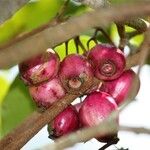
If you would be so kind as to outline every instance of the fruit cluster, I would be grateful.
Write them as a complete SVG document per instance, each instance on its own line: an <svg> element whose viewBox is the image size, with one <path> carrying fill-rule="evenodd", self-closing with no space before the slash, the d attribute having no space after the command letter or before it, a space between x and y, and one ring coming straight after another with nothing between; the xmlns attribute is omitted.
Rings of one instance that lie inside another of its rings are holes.
<svg viewBox="0 0 150 150"><path fill-rule="evenodd" d="M69 133L75 131L80 128L93 126L101 123L104 119L108 118L113 111L117 111L119 106L123 103L128 95L129 91L132 87L132 82L136 79L138 83L138 86L133 96L137 94L140 86L140 82L137 76L131 69L125 70L126 63L124 55L122 51L115 47L111 45L107 44L98 44L84 55L74 54L67 55L61 63L58 54L51 49L49 49L43 54L31 59L24 62L19 65L19 68L22 80L28 85L30 94L38 106L43 108L47 108L51 106L54 102L58 101L65 96L66 93L77 94L82 95L86 95L86 98L82 102L75 105L70 105L53 120L49 125L49 132L50 138L56 138ZM102 142L107 142L113 138L117 137L117 131L115 134L103 135L100 134L100 136L95 138ZM92 87L94 79L95 78L99 79L102 84L100 86ZM119 114L114 121L118 126L119 122Z"/></svg>

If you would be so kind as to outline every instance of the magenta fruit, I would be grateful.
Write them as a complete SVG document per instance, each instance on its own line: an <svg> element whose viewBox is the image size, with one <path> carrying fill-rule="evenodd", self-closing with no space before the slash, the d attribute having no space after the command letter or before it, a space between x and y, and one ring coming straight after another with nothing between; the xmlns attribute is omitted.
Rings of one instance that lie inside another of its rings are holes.
<svg viewBox="0 0 150 150"><path fill-rule="evenodd" d="M85 90L85 86L87 90L92 84L93 78L93 74L92 70L91 65L84 56L83 56L76 54L72 54L70 55L69 55L62 61L60 65L59 76L62 83L64 87L67 91L69 93L77 94L79 93L83 93Z"/></svg>
<svg viewBox="0 0 150 150"><path fill-rule="evenodd" d="M78 114L74 107L71 105L69 106L63 111L58 115L55 118L52 123L48 125L49 129L48 132L49 130L49 136L51 139L55 139L56 138L72 132L78 129L79 127L79 123Z"/></svg>
<svg viewBox="0 0 150 150"><path fill-rule="evenodd" d="M53 103L57 101L61 98L65 96L65 91L61 84L60 80L57 78L55 78L51 80L46 82L39 85L31 86L29 87L29 91L31 96L39 107L47 108L51 106Z"/></svg>
<svg viewBox="0 0 150 150"><path fill-rule="evenodd" d="M112 80L117 78L121 75L124 70L126 63L124 55L121 50L111 45L105 44L101 44L97 45L89 51L88 58L92 65L93 66L94 74L98 79L105 80Z"/></svg>
<svg viewBox="0 0 150 150"><path fill-rule="evenodd" d="M59 57L52 49L48 49L45 53L34 58L28 60L24 62L19 65L19 69L21 76L22 80L27 84L30 85L34 85L40 83L44 81L49 80L56 76L59 68Z"/></svg>
<svg viewBox="0 0 150 150"><path fill-rule="evenodd" d="M117 110L117 105L113 97L108 94L104 92L93 92L87 96L83 102L83 104L81 108L80 107L79 115L80 123L81 123L83 127L92 127L92 126L100 124L103 121L108 118L113 111ZM112 133L105 135L101 135L98 137L94 137L97 139L102 142L107 142L111 140L117 136L117 133L114 134ZM114 120L116 122L114 123L118 125L118 117Z"/></svg>
<svg viewBox="0 0 150 150"><path fill-rule="evenodd" d="M122 75L118 78L114 80L110 81L108 81L104 82L100 89L102 91L109 93L115 100L118 105L122 104L124 102L128 95L130 90L132 90L133 82L135 79L137 82L137 86L133 88L136 88L134 93L135 94L131 96L135 97L136 96L139 90L140 86L140 81L138 77L135 73L135 72L130 69L131 70L124 71Z"/></svg>

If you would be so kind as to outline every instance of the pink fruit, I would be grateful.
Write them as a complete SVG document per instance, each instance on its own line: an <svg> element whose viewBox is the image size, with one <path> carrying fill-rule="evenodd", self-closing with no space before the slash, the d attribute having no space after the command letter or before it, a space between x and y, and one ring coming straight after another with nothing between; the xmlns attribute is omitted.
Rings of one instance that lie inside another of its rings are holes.
<svg viewBox="0 0 150 150"><path fill-rule="evenodd" d="M49 123L49 137L53 139L54 138L56 138L69 133L74 131L78 129L79 127L79 123L78 114L74 107L71 105L69 106L63 111L58 115L56 117L50 125Z"/></svg>
<svg viewBox="0 0 150 150"><path fill-rule="evenodd" d="M137 86L135 92L133 96L134 97L136 96L139 90L140 85L140 81L138 77L135 73L135 72L130 69L131 70L124 71L122 75L118 78L114 80L110 81L108 81L104 82L100 89L102 91L109 93L115 100L118 105L122 104L124 102L128 95L130 90L132 90L133 82L135 78L137 81Z"/></svg>
<svg viewBox="0 0 150 150"><path fill-rule="evenodd" d="M117 105L114 99L108 94L104 92L93 92L87 96L83 102L83 104L81 108L80 107L79 115L80 123L81 123L83 127L91 127L99 124L103 121L108 118L113 111L117 110ZM95 138L102 142L107 142L115 137L116 137L117 133L115 134L109 133L111 134L105 135L98 137ZM116 118L114 122L118 124L118 118Z"/></svg>
<svg viewBox="0 0 150 150"><path fill-rule="evenodd" d="M105 45L100 44L98 45L97 45L89 51L88 58L91 63L93 67L95 76L99 79L104 80L112 80L117 78L121 75L124 70L126 64L124 55L121 50L111 45L105 44Z"/></svg>
<svg viewBox="0 0 150 150"><path fill-rule="evenodd" d="M46 82L39 85L31 86L29 87L29 91L31 96L39 107L43 107L46 108L50 107L53 103L57 101L61 98L65 96L65 91L61 84L61 83L58 78L55 78L51 80Z"/></svg>
<svg viewBox="0 0 150 150"><path fill-rule="evenodd" d="M93 74L92 69L90 64L85 57L77 54L72 54L70 55L69 55L62 61L60 65L59 76L62 83L64 87L67 91L67 92L75 94L82 93L85 91L85 86L87 90L92 84L93 78Z"/></svg>
<svg viewBox="0 0 150 150"><path fill-rule="evenodd" d="M34 85L40 83L44 81L49 80L56 76L58 71L59 65L59 57L52 49L48 49L45 53L34 58L28 60L20 64L19 67L20 72L22 80L27 84L30 85Z"/></svg>

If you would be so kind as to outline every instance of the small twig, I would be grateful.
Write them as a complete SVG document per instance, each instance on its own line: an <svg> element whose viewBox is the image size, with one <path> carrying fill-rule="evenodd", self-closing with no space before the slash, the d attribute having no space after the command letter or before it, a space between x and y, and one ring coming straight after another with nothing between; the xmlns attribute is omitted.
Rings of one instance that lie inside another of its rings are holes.
<svg viewBox="0 0 150 150"><path fill-rule="evenodd" d="M65 2L58 13L56 17L57 21L58 19L60 23L61 22L67 19L63 17L65 16L64 15L66 11L70 0L66 0Z"/></svg>
<svg viewBox="0 0 150 150"><path fill-rule="evenodd" d="M86 53L87 50L86 49L82 43L79 36L78 35L77 41L78 39L78 43L81 48L83 51L83 53Z"/></svg>
<svg viewBox="0 0 150 150"><path fill-rule="evenodd" d="M89 51L90 47L90 42L93 41L96 43L94 44L98 44L97 37L98 30L96 29L93 36L87 41L87 47Z"/></svg>
<svg viewBox="0 0 150 150"><path fill-rule="evenodd" d="M99 125L88 128L84 128L68 135L61 137L60 138L56 140L54 144L50 144L46 147L44 147L48 149L48 147L52 150L61 150L71 146L75 144L80 142L84 142L89 140L93 138L93 137L97 137L103 135L116 133L116 126L113 122L112 124L112 119L110 120L105 121ZM111 128L110 126L111 123Z"/></svg>
<svg viewBox="0 0 150 150"><path fill-rule="evenodd" d="M113 41L112 41L110 37L107 33L103 28L98 27L97 30L101 32L106 38L110 44L115 45Z"/></svg>
<svg viewBox="0 0 150 150"><path fill-rule="evenodd" d="M100 150L104 150L110 146L118 143L119 139L120 138L116 138L111 141L107 143L103 146L100 148L98 149Z"/></svg>
<svg viewBox="0 0 150 150"><path fill-rule="evenodd" d="M69 41L66 41L65 44L65 48L66 52L65 50L66 54L65 54L67 57L68 53L68 47Z"/></svg>
<svg viewBox="0 0 150 150"><path fill-rule="evenodd" d="M16 134L13 132L8 134L5 138L0 141L0 147L4 150L12 150L19 149L30 139L45 125L49 122L50 122L62 111L75 99L80 96L80 94L78 95L66 94L66 96L55 103L49 108L44 112L40 115L33 121L37 123L30 124L26 130L20 130L24 128L25 127L21 125L15 130L21 131L20 133L16 133ZM99 80L95 79L92 86L94 86L98 84L99 82ZM86 88L85 86L85 91L89 89L90 88L89 85ZM6 145L6 140L10 138L11 140L8 141ZM29 122L23 122L23 124L27 123ZM28 120L32 119L32 117L29 119Z"/></svg>
<svg viewBox="0 0 150 150"><path fill-rule="evenodd" d="M114 133L115 131L112 123L112 127L110 127L110 122L108 120L99 125L98 125L94 127L86 128L73 133L67 136L61 137L60 139L56 140L54 144L50 144L46 146L42 150L50 149L53 150L60 150L73 145L76 143L83 142L88 140L99 135L100 133L103 134ZM122 126L120 126L119 129L121 131L125 131L132 132L138 134L146 134L150 135L150 129L134 127ZM110 142L110 145L109 144L104 145L104 147L101 147L103 148L98 150L103 150L107 148L107 147L113 144L118 144L116 143L120 140L116 138L114 141Z"/></svg>
<svg viewBox="0 0 150 150"><path fill-rule="evenodd" d="M74 38L74 42L76 49L76 53L79 54L79 47L78 43L76 39L77 37Z"/></svg>
<svg viewBox="0 0 150 150"><path fill-rule="evenodd" d="M106 120L102 122L100 126L90 127L92 128L87 129L83 129L82 131L75 133L72 134L67 137L65 136L56 141L56 143L50 145L51 149L52 150L59 150L65 148L69 146L71 146L78 142L81 142L89 140L90 138L99 136L100 132L101 134L105 134L110 133L116 131L114 127L115 127L114 121L112 124L111 122L111 126L107 126L110 124L109 119L112 121L115 117L117 114L117 112L113 112L110 116L110 117L106 119ZM133 83L132 82L131 90L129 90L128 96L127 96L125 105L121 108L120 108L119 112L120 112L126 108L132 101L132 99L136 89L138 83L136 77ZM150 40L146 35L145 41L147 41L143 43L149 43L149 39ZM149 128L148 130L143 131L142 129L142 133L145 132L144 133L149 134ZM141 61L140 59L140 63L143 62L144 56ZM131 130L133 132L137 130ZM121 126L119 129L121 130ZM149 33L148 31L147 35ZM139 70L140 72L140 67ZM148 131L146 132L144 131ZM86 136L83 136L84 135Z"/></svg>
<svg viewBox="0 0 150 150"><path fill-rule="evenodd" d="M53 47L71 38L80 34L84 31L92 27L98 26L100 24L102 28L108 26L110 22L114 21L116 22L135 17L150 14L150 2L144 3L140 2L139 4L138 2L134 4L125 5L117 7L118 6L98 10L87 13L81 16L70 19L64 23L57 25L53 27L47 28L41 31L41 30L36 32L36 34L32 35L27 38L23 38L20 40L13 42L12 43L1 47L0 50L0 68L3 68L12 66L25 60L43 52L49 47ZM127 10L126 8L128 8L128 12ZM33 43L38 43L36 44Z"/></svg>
<svg viewBox="0 0 150 150"><path fill-rule="evenodd" d="M140 32L136 30L137 31L131 31L133 32L126 33L126 37L129 39L130 39L142 33Z"/></svg>
<svg viewBox="0 0 150 150"><path fill-rule="evenodd" d="M85 52L86 54L86 49L82 43L79 36L75 37L74 39L77 50L77 53L79 53L79 46L80 46L84 54Z"/></svg>
<svg viewBox="0 0 150 150"><path fill-rule="evenodd" d="M124 50L125 45L126 47L127 41L125 30L125 25L117 23L117 25L116 23L117 27L118 33L120 37L119 47L123 52Z"/></svg>
<svg viewBox="0 0 150 150"><path fill-rule="evenodd" d="M140 62L138 71L137 75L138 73L139 75L141 68L145 62L147 57L148 57L148 53L150 49L150 29L149 27L148 32L145 33L145 37L143 42L140 48L140 50L142 53L142 54L139 59L140 59Z"/></svg>
<svg viewBox="0 0 150 150"><path fill-rule="evenodd" d="M38 118L35 125L34 123L33 126L32 126L25 131L24 131L18 135L17 133L17 135L13 137L12 141L4 148L7 149L14 149L19 147L20 148L25 143L36 133L48 122L52 120L53 120L54 116L55 116L60 112L66 107L67 107L68 103L69 105L71 101L74 101L72 100L78 96L68 95L67 94L68 98L66 96L65 99L62 100L64 101L60 101L52 106L51 108L46 111L41 115ZM97 85L99 83L98 81Z"/></svg>
<svg viewBox="0 0 150 150"><path fill-rule="evenodd" d="M14 144L16 146L22 144L20 145L25 145L22 143L26 143L33 135L39 131L41 127L38 126L39 123L42 123L43 125L49 122L50 122L50 120L53 120L54 115L58 114L59 112L65 108L67 103L69 104L69 102L74 101L72 100L78 97L78 95L74 96L72 95L71 94L69 99L65 97L64 99L60 101L51 108L47 110L46 110L45 114L47 115L41 114L41 115L37 117L37 114L35 117L34 114L29 117L28 120L31 120L31 123L28 124L28 122L30 122L25 120L25 121L15 129L16 130L9 133L9 134L0 141L0 147L5 147L7 150L7 146L12 145L14 140ZM133 56L127 58L127 69L140 63L139 56L140 58L141 52L140 50L138 53L133 55ZM94 86L99 85L99 80L94 80L93 87L96 87ZM19 143L18 137L19 136L22 141L20 142ZM24 127L26 126L27 123L28 125L28 128ZM45 122L45 118L48 119L48 121L46 120ZM35 126L36 124L37 124L36 129ZM35 125L34 122L36 122L36 123ZM15 143L15 141L16 141L18 142ZM18 135L21 134L21 136ZM53 113L55 112L56 114ZM35 131L32 131L33 130Z"/></svg>
<svg viewBox="0 0 150 150"><path fill-rule="evenodd" d="M147 31L148 26L147 25L145 22L146 21L144 21L140 18L136 18L138 19L133 19L125 22L125 24L135 29L140 33L142 33L146 31Z"/></svg>
<svg viewBox="0 0 150 150"><path fill-rule="evenodd" d="M120 129L122 131L133 132L137 134L146 134L150 135L150 129L145 128L141 127L134 127L124 126L120 126L119 130Z"/></svg>

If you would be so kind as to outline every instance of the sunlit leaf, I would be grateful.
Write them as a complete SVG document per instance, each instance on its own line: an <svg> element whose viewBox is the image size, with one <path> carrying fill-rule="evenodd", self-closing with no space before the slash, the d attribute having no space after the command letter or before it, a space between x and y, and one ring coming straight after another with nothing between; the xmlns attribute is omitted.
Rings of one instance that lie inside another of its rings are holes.
<svg viewBox="0 0 150 150"><path fill-rule="evenodd" d="M130 43L135 46L137 47L140 46L144 39L144 38L143 34L136 36L130 40Z"/></svg>
<svg viewBox="0 0 150 150"><path fill-rule="evenodd" d="M110 37L115 44L118 45L119 44L119 40L120 38L118 33L117 28L115 24L112 24L110 27Z"/></svg>
<svg viewBox="0 0 150 150"><path fill-rule="evenodd" d="M0 44L6 42L10 39L11 39L20 33L29 31L40 26L41 25L46 23L55 17L61 8L64 3L65 0L40 0L38 1L32 1L28 3L22 8L10 19L0 26Z"/></svg>
<svg viewBox="0 0 150 150"><path fill-rule="evenodd" d="M59 55L61 59L62 60L66 55L66 48L64 43L60 45L55 48L55 50ZM77 53L77 50L75 45L74 40L70 40L68 44L68 54ZM81 38L80 39L86 50L88 50L87 45L87 41L88 41L90 37L88 36L83 35L79 37ZM82 48L80 46L79 48L79 54L82 54L83 52ZM92 42L90 44L90 48L92 48L95 44L96 43Z"/></svg>
<svg viewBox="0 0 150 150"><path fill-rule="evenodd" d="M127 32L131 32L135 31L135 29L126 25L125 26L125 31Z"/></svg>
<svg viewBox="0 0 150 150"><path fill-rule="evenodd" d="M0 106L3 99L6 94L9 87L9 84L7 80L2 76L0 76Z"/></svg>

